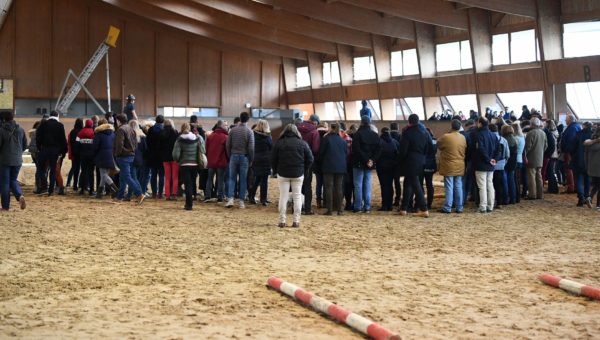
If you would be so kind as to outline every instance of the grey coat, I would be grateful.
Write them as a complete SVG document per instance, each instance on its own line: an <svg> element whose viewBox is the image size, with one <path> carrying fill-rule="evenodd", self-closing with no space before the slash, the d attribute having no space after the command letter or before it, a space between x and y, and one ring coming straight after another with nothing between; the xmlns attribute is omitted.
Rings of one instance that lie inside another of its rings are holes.
<svg viewBox="0 0 600 340"><path fill-rule="evenodd" d="M544 152L547 147L547 139L546 135L543 130L539 128L535 128L527 132L525 145L525 149L527 160L527 168L541 168L543 165Z"/></svg>
<svg viewBox="0 0 600 340"><path fill-rule="evenodd" d="M585 147L585 155L587 174L592 177L600 177L600 142L596 142L596 143Z"/></svg>
<svg viewBox="0 0 600 340"><path fill-rule="evenodd" d="M27 140L25 132L20 126L13 121L6 123L2 123L0 130L0 166L21 166L23 161L22 158L23 151L27 148Z"/></svg>

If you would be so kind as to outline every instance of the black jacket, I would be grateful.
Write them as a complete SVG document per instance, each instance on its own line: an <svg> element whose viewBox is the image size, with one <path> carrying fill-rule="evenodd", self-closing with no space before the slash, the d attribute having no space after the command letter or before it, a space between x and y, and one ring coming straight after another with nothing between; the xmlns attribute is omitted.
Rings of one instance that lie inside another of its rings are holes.
<svg viewBox="0 0 600 340"><path fill-rule="evenodd" d="M400 143L394 138L389 134L382 134L380 139L381 151L380 155L377 161L377 169L380 170L392 171L397 166L398 162L398 154Z"/></svg>
<svg viewBox="0 0 600 340"><path fill-rule="evenodd" d="M64 125L57 120L50 118L40 124L36 131L36 141L38 150L46 150L50 149L56 151L60 154L65 155L67 152L67 143L65 130Z"/></svg>
<svg viewBox="0 0 600 340"><path fill-rule="evenodd" d="M418 176L422 174L424 169L426 158L433 147L432 142L432 138L423 125L419 124L418 125L408 126L402 135L399 151L399 160L403 175L408 176Z"/></svg>
<svg viewBox="0 0 600 340"><path fill-rule="evenodd" d="M369 125L361 125L357 132L354 134L352 144L352 166L355 168L362 168L367 169L367 164L368 160L376 161L379 157L381 150L379 137L376 132L372 131Z"/></svg>
<svg viewBox="0 0 600 340"><path fill-rule="evenodd" d="M317 158L318 168L320 169L320 173L327 174L345 174L347 171L347 162L346 164L348 148L347 142L341 138L339 134L328 134L323 137Z"/></svg>
<svg viewBox="0 0 600 340"><path fill-rule="evenodd" d="M179 135L177 131L172 127L165 126L163 130L160 133L160 144L159 146L160 158L162 162L170 162L174 161L172 154L173 149L176 141Z"/></svg>
<svg viewBox="0 0 600 340"><path fill-rule="evenodd" d="M23 152L27 147L27 139L24 130L14 121L0 123L0 166L22 166L22 156Z"/></svg>
<svg viewBox="0 0 600 340"><path fill-rule="evenodd" d="M287 178L298 178L304 175L306 169L310 167L314 159L311 151L307 143L293 133L288 132L279 139L272 150L271 162L272 168L279 176Z"/></svg>
<svg viewBox="0 0 600 340"><path fill-rule="evenodd" d="M547 139L547 147L545 151L544 152L544 158L551 158L556 149L556 140L551 131L546 128L545 127L543 131L544 131L546 135Z"/></svg>
<svg viewBox="0 0 600 340"><path fill-rule="evenodd" d="M272 139L270 135L265 134L254 131L254 157L253 161L252 166L255 176L262 176L270 174L271 166L270 160L271 156L271 151L273 147Z"/></svg>
<svg viewBox="0 0 600 340"><path fill-rule="evenodd" d="M147 150L146 157L147 165L152 168L162 167L161 144L161 134L164 128L164 125L158 123L149 128L146 139Z"/></svg>

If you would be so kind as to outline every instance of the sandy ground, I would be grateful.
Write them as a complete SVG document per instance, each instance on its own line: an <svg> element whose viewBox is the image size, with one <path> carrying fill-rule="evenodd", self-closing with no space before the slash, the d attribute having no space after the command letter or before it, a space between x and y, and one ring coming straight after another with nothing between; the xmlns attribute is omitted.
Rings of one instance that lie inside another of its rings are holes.
<svg viewBox="0 0 600 340"><path fill-rule="evenodd" d="M183 211L183 202L146 201L142 207L71 195L64 197L35 197L27 186L28 209L22 212L14 208L0 217L0 338L177 338L226 339L232 338L281 339L358 339L362 336L265 287L266 278L274 274L376 321L407 339L489 338L498 339L600 338L600 304L539 283L536 275L546 272L600 287L600 213L586 208L575 208L573 195L548 195L546 201L526 202L483 216L470 207L463 215L432 214L431 218L402 217L393 213L351 214L341 217L303 216L301 229L277 229L276 206L228 210L216 204L197 204L192 212ZM269 199L275 201L278 196L272 179ZM376 188L375 207L380 201ZM434 210L442 204L439 199L434 204Z"/></svg>

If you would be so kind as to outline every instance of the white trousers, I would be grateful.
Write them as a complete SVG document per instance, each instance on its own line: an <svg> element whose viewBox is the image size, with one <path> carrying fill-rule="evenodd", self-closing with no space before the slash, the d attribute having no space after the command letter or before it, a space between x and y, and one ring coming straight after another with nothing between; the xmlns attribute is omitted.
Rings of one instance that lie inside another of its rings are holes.
<svg viewBox="0 0 600 340"><path fill-rule="evenodd" d="M495 192L493 184L493 171L488 172L484 171L476 171L476 181L479 191L480 209L493 210L495 197Z"/></svg>
<svg viewBox="0 0 600 340"><path fill-rule="evenodd" d="M289 199L290 186L292 191L293 207L293 222L299 223L300 219L303 201L301 192L304 176L296 178L287 178L278 176L278 181L280 194L279 203L279 223L286 223L286 215L287 203Z"/></svg>

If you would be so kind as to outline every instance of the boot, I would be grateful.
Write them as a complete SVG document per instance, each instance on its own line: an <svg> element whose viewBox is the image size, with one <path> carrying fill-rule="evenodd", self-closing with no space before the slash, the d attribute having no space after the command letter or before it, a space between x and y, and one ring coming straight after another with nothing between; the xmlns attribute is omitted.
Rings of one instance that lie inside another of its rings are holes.
<svg viewBox="0 0 600 340"><path fill-rule="evenodd" d="M58 194L59 195L63 196L66 195L65 190L64 186L63 188L62 186L60 189L59 187Z"/></svg>
<svg viewBox="0 0 600 340"><path fill-rule="evenodd" d="M96 193L95 198L98 199L102 199L103 195L103 190L98 190Z"/></svg>
<svg viewBox="0 0 600 340"><path fill-rule="evenodd" d="M119 188L113 183L109 186L109 190L112 194L116 194L119 190Z"/></svg>

